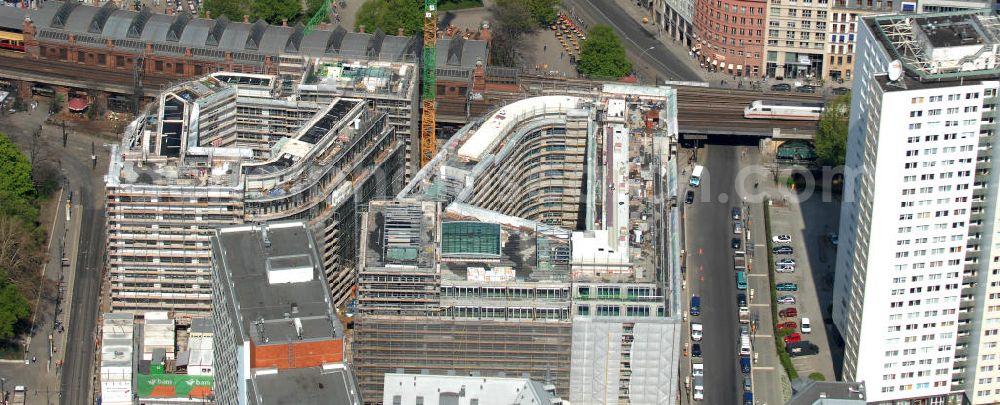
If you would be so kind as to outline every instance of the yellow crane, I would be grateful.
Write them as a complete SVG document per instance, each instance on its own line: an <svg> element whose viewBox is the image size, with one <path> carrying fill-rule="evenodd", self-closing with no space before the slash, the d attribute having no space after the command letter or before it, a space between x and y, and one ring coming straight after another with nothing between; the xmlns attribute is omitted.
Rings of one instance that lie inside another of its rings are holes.
<svg viewBox="0 0 1000 405"><path fill-rule="evenodd" d="M436 153L436 49L437 17L437 0L425 0L425 10L423 36L423 53L422 102L420 160L422 167L432 160Z"/></svg>

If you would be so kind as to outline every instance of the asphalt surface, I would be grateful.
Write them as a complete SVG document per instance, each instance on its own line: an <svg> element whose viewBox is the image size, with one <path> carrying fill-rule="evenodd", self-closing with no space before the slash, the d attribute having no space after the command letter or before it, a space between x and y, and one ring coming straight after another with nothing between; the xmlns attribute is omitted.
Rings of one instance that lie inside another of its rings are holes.
<svg viewBox="0 0 1000 405"><path fill-rule="evenodd" d="M668 50L666 45L657 39L647 31L615 1L607 0L564 0L564 8L571 9L590 26L597 24L604 24L612 26L619 35L624 45L633 58L640 59L639 63L647 65L659 72L659 80L702 81L701 76L695 72L675 55ZM647 50L651 47L655 49Z"/></svg>
<svg viewBox="0 0 1000 405"><path fill-rule="evenodd" d="M68 334L60 388L62 404L84 404L91 403L96 340L95 335L105 247L104 238L105 215L102 177L107 167L106 151L97 143L98 162L95 170L90 160L91 138L78 137L71 139L62 162L65 174L70 185L69 190L74 190L74 204L83 204L81 218L73 218L74 222L81 219L80 242L78 247L72 298L68 305L70 311L70 319L66 330ZM59 146L52 149L63 149Z"/></svg>
<svg viewBox="0 0 1000 405"><path fill-rule="evenodd" d="M734 404L741 400L742 375L738 363L738 316L736 304L736 289L730 241L734 237L730 210L739 200L736 196L734 183L739 165L738 147L710 145L698 151L699 163L706 167L701 187L695 190L697 202L687 207L685 218L687 266L690 293L701 295L701 316L689 318L704 325L704 334L701 344L703 353L702 360L705 365L705 395L704 404ZM689 174L693 166L686 165L686 169ZM684 183L685 190L690 186Z"/></svg>

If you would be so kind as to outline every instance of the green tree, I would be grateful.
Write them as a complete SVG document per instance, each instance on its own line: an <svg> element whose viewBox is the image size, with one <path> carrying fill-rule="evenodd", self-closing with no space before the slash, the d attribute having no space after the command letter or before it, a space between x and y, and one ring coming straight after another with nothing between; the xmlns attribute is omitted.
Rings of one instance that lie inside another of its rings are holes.
<svg viewBox="0 0 1000 405"><path fill-rule="evenodd" d="M302 10L302 4L297 0L254 0L251 4L251 9L252 21L259 19L263 19L269 23L277 25L281 24L282 20L292 21L296 20Z"/></svg>
<svg viewBox="0 0 1000 405"><path fill-rule="evenodd" d="M27 202L33 200L35 196L35 189L31 179L31 166L26 157L9 138L0 133L0 194L4 194L11 198Z"/></svg>
<svg viewBox="0 0 1000 405"><path fill-rule="evenodd" d="M8 339L14 336L14 330L17 323L27 318L30 314L30 307L28 302L14 284L8 282L4 282L0 290L0 339Z"/></svg>
<svg viewBox="0 0 1000 405"><path fill-rule="evenodd" d="M846 160L847 138L850 104L850 94L845 94L837 97L826 103L825 109L820 117L819 126L815 140L815 147L819 164L835 167L844 165Z"/></svg>
<svg viewBox="0 0 1000 405"><path fill-rule="evenodd" d="M548 25L556 21L558 14L558 6L560 2L559 0L520 0L528 9L533 19L538 22L544 25Z"/></svg>
<svg viewBox="0 0 1000 405"><path fill-rule="evenodd" d="M632 71L632 65L626 55L624 47L614 30L609 25L595 25L588 31L586 40L583 41L578 65L580 72L594 77L618 79L627 75Z"/></svg>
<svg viewBox="0 0 1000 405"><path fill-rule="evenodd" d="M204 0L202 4L205 12L209 14L211 18L215 19L224 16L232 21L243 21L243 15L249 15L249 2L238 0Z"/></svg>
<svg viewBox="0 0 1000 405"><path fill-rule="evenodd" d="M357 10L355 29L359 29L361 25L365 26L366 32L373 32L377 29L394 36L399 28L403 28L405 35L413 35L423 30L423 2L411 0L368 0Z"/></svg>
<svg viewBox="0 0 1000 405"><path fill-rule="evenodd" d="M492 27L493 39L490 43L490 56L492 64L497 66L516 67L520 65L520 60L518 50L518 44L523 35L537 29L537 20L532 18L528 5L518 0L498 0L491 11L493 22Z"/></svg>
<svg viewBox="0 0 1000 405"><path fill-rule="evenodd" d="M305 23L315 15L325 3L325 0L306 0L306 9L303 16L303 23ZM329 12L325 21L330 21Z"/></svg>

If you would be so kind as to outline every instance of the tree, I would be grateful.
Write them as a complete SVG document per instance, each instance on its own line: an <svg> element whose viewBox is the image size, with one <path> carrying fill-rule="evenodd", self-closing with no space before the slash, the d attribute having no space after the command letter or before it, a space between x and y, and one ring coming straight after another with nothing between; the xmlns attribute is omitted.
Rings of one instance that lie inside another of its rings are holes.
<svg viewBox="0 0 1000 405"><path fill-rule="evenodd" d="M35 189L31 179L31 165L13 142L3 134L0 134L0 194L5 194L12 198L25 201L32 201L35 196Z"/></svg>
<svg viewBox="0 0 1000 405"><path fill-rule="evenodd" d="M632 71L632 65L626 56L625 49L617 35L609 25L595 25L587 32L587 38L583 41L578 65L580 72L594 77L618 79L627 75Z"/></svg>
<svg viewBox="0 0 1000 405"><path fill-rule="evenodd" d="M558 15L557 8L560 2L559 0L520 0L520 2L526 6L530 12L532 18L539 23L544 25L548 25L556 21Z"/></svg>
<svg viewBox="0 0 1000 405"><path fill-rule="evenodd" d="M850 106L850 94L845 94L837 97L827 103L823 112L820 117L819 126L815 140L815 147L818 160L821 165L835 167L845 165L848 125Z"/></svg>
<svg viewBox="0 0 1000 405"><path fill-rule="evenodd" d="M238 0L204 0L203 5L203 11L210 14L211 18L219 18L224 16L228 19L234 21L243 21L243 15L249 15L249 2Z"/></svg>
<svg viewBox="0 0 1000 405"><path fill-rule="evenodd" d="M269 23L277 25L281 24L282 20L293 21L297 18L302 10L302 6L298 0L254 0L251 4L251 14L254 20L259 19L263 19Z"/></svg>
<svg viewBox="0 0 1000 405"><path fill-rule="evenodd" d="M49 106L49 112L52 114L56 114L61 112L65 101L64 97L60 94L56 94L53 98Z"/></svg>
<svg viewBox="0 0 1000 405"><path fill-rule="evenodd" d="M355 29L359 29L363 24L367 32L374 32L377 28L388 34L395 35L399 28L404 28L404 35L413 35L423 30L423 2L411 0L368 0L357 10Z"/></svg>
<svg viewBox="0 0 1000 405"><path fill-rule="evenodd" d="M0 339L8 339L14 336L14 327L18 322L27 318L30 314L30 307L28 302L14 284L3 282L0 288Z"/></svg>
<svg viewBox="0 0 1000 405"><path fill-rule="evenodd" d="M519 42L523 35L532 31L537 27L537 20L533 19L528 6L523 2L515 0L498 0L492 9L493 29L493 39L490 43L491 48L490 55L492 64L497 66L516 67L520 65L519 55L517 50Z"/></svg>

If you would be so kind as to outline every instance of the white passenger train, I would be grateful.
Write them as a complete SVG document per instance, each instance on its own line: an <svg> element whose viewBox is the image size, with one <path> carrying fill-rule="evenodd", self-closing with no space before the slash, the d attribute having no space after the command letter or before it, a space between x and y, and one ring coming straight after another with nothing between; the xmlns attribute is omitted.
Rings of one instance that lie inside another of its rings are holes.
<svg viewBox="0 0 1000 405"><path fill-rule="evenodd" d="M744 109L744 117L750 119L768 119L791 120L811 120L818 121L823 109L823 103L808 103L778 102L762 100L756 100Z"/></svg>

